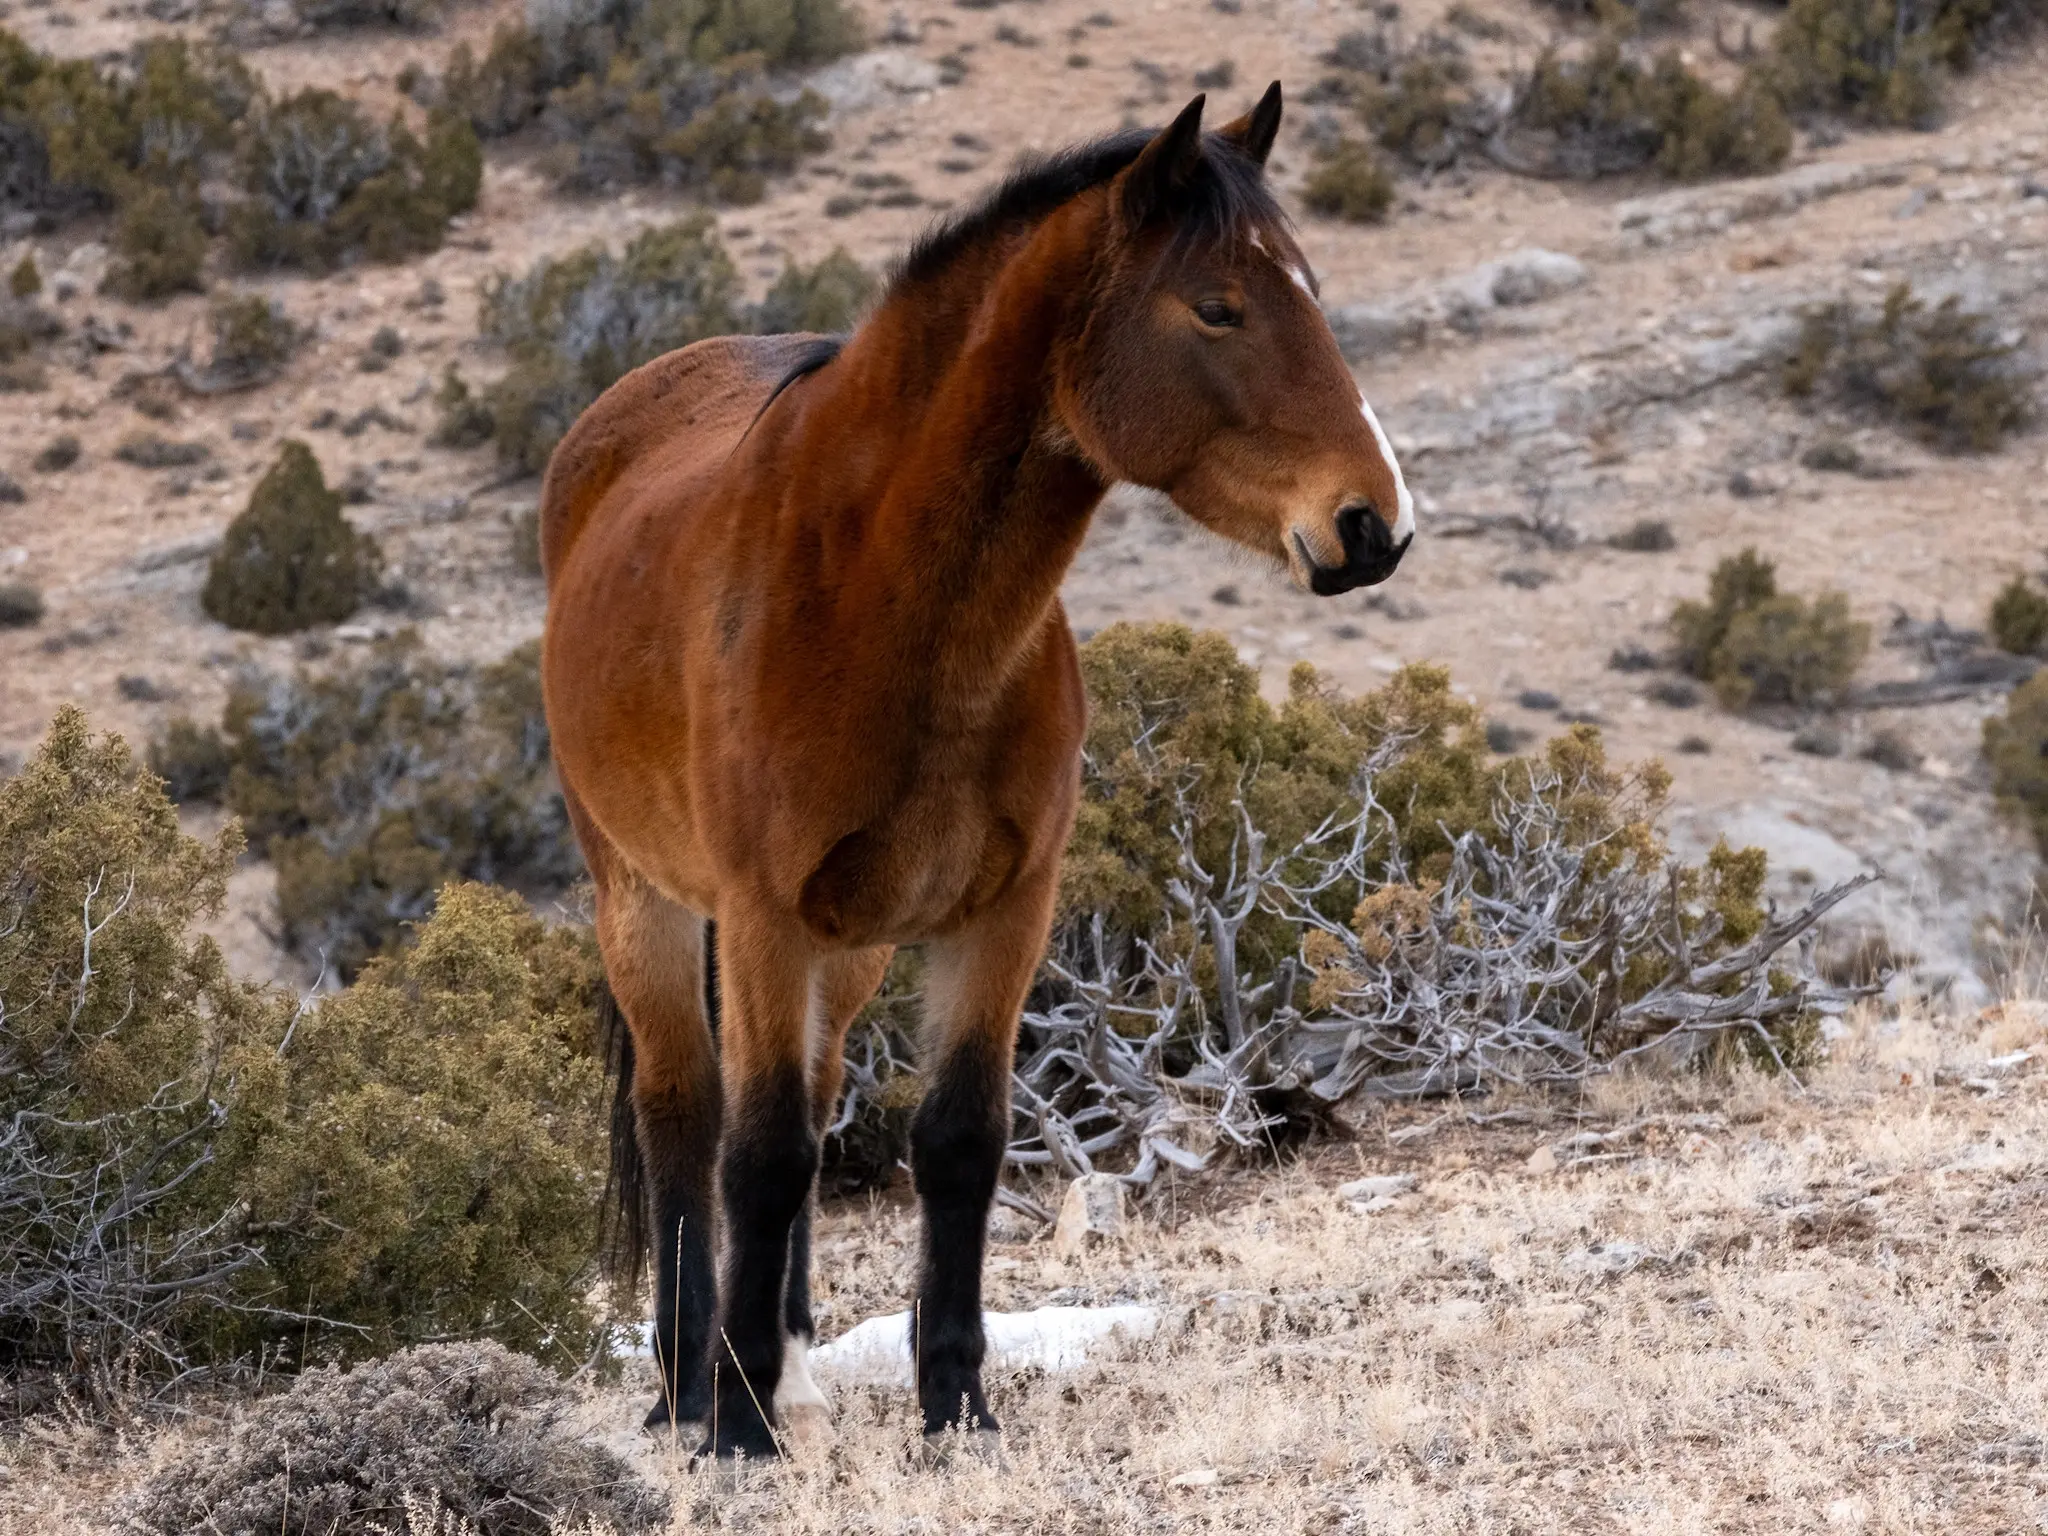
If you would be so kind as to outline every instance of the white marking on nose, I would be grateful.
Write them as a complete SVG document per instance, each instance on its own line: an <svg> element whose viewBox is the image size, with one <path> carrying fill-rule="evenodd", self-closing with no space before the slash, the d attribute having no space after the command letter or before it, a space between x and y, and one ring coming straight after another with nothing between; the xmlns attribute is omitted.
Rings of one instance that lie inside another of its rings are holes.
<svg viewBox="0 0 2048 1536"><path fill-rule="evenodd" d="M1360 402L1363 416L1375 439L1378 449L1393 475L1397 490L1398 517L1391 531L1396 545L1412 536L1416 528L1412 495L1408 489L1391 444L1369 402L1361 393Z"/></svg>

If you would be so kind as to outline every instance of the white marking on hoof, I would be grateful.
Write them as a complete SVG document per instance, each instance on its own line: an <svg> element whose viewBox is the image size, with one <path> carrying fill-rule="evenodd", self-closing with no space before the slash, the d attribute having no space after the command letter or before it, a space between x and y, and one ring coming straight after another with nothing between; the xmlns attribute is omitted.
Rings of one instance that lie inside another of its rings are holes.
<svg viewBox="0 0 2048 1536"><path fill-rule="evenodd" d="M1397 544L1413 535L1416 527L1412 496L1407 487L1392 446L1369 402L1361 393L1360 400L1362 414L1375 439L1378 449L1393 475L1397 487L1398 517L1391 531L1393 540Z"/></svg>
<svg viewBox="0 0 2048 1536"><path fill-rule="evenodd" d="M809 1336L792 1334L785 1339L784 1359L775 1395L775 1408L778 1419L787 1422L793 1415L800 1416L813 1414L830 1418L831 1404L810 1374L808 1360L811 1344Z"/></svg>

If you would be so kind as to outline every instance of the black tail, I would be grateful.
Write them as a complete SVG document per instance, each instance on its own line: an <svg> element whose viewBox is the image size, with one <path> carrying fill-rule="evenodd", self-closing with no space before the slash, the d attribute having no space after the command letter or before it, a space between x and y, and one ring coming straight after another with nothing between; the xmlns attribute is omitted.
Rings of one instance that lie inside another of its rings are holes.
<svg viewBox="0 0 2048 1536"><path fill-rule="evenodd" d="M599 1028L609 1074L615 1079L610 1125L610 1158L606 1190L601 1207L600 1252L603 1270L622 1296L634 1296L640 1284L647 1250L647 1195L633 1099L635 1053L630 1029L608 983L600 989Z"/></svg>

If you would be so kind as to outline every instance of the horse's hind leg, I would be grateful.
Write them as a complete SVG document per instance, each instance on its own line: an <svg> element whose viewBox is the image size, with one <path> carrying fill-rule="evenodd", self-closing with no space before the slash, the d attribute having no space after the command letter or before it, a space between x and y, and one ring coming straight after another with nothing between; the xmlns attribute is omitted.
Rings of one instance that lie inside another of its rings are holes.
<svg viewBox="0 0 2048 1536"><path fill-rule="evenodd" d="M662 1392L645 1419L650 1429L709 1416L707 1371L709 1326L715 1305L713 1180L717 1161L721 1100L716 1048L707 1011L707 923L628 873L608 873L598 883L597 930L610 986L626 1018L633 1042L632 1109L651 1226L649 1239L655 1266L654 1339Z"/></svg>
<svg viewBox="0 0 2048 1536"><path fill-rule="evenodd" d="M807 1004L811 958L808 935L800 925L737 895L721 902L718 916L721 1011L720 1064L724 1090L724 1135L719 1170L725 1256L715 1346L711 1431L698 1453L759 1458L778 1455L773 1405L784 1362L784 1313L793 1225L809 1196L817 1168L818 1146L807 1090Z"/></svg>
<svg viewBox="0 0 2048 1536"><path fill-rule="evenodd" d="M821 956L812 967L807 1025L812 1132L821 1140L837 1109L843 1074L844 1039L852 1022L879 987L894 950L887 947ZM777 1415L787 1423L795 1414L829 1412L829 1404L808 1373L807 1356L816 1332L811 1302L811 1234L814 1200L806 1199L792 1225L784 1313L785 1344L783 1373L776 1394Z"/></svg>
<svg viewBox="0 0 2048 1536"><path fill-rule="evenodd" d="M924 1214L924 1249L915 1315L915 1370L925 1432L931 1438L953 1428L993 1432L998 1426L984 1395L981 1372L985 1344L981 1303L981 1277L986 1224L1009 1135L1011 1079L1019 1014L1049 930L1057 870L1045 870L1019 880L1000 902L976 916L964 930L929 948L926 1020L927 1087L912 1127L913 1173Z"/></svg>

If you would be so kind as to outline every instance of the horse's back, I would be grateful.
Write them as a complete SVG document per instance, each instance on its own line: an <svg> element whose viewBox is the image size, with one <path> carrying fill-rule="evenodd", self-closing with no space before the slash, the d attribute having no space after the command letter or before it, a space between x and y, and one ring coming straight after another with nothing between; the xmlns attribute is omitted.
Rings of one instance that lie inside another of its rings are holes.
<svg viewBox="0 0 2048 1536"><path fill-rule="evenodd" d="M621 378L584 411L554 450L543 483L539 527L543 568L550 584L605 496L627 473L658 472L666 483L685 481L721 462L783 382L814 359L825 339L807 333L769 336L723 336L700 341L655 359Z"/></svg>

